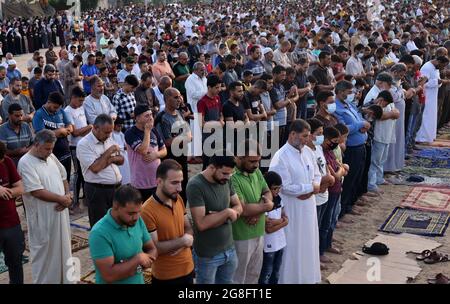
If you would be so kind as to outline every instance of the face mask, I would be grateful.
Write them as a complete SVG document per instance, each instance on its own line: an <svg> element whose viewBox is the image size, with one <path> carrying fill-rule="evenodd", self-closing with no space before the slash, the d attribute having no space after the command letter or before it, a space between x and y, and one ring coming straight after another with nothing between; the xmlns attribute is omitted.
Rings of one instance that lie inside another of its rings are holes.
<svg viewBox="0 0 450 304"><path fill-rule="evenodd" d="M317 145L321 145L324 141L324 135L319 135L321 136L316 136L316 140L312 142L314 143L313 144L317 146Z"/></svg>
<svg viewBox="0 0 450 304"><path fill-rule="evenodd" d="M362 53L360 53L356 56L360 59L362 59L364 56L364 54Z"/></svg>
<svg viewBox="0 0 450 304"><path fill-rule="evenodd" d="M354 87L356 85L356 81L354 78L351 82Z"/></svg>
<svg viewBox="0 0 450 304"><path fill-rule="evenodd" d="M346 99L345 98L345 102L350 103L352 103L353 102L355 98L355 94L353 93L349 95L348 95Z"/></svg>
<svg viewBox="0 0 450 304"><path fill-rule="evenodd" d="M338 146L340 144L336 143L330 142L329 146L328 144L330 150L335 150Z"/></svg>
<svg viewBox="0 0 450 304"><path fill-rule="evenodd" d="M331 103L333 104L327 104L327 109L328 113L333 114L336 110L336 103Z"/></svg>

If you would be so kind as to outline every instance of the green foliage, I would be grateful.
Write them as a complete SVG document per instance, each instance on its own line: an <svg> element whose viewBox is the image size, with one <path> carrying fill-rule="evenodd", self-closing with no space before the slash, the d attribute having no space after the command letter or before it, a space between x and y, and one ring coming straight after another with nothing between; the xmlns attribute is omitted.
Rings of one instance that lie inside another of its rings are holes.
<svg viewBox="0 0 450 304"><path fill-rule="evenodd" d="M49 0L49 5L51 5L56 11L60 10L64 10L70 7L71 6L67 6L67 0Z"/></svg>
<svg viewBox="0 0 450 304"><path fill-rule="evenodd" d="M81 7L81 11L85 11L94 9L96 8L98 4L98 0L80 0Z"/></svg>

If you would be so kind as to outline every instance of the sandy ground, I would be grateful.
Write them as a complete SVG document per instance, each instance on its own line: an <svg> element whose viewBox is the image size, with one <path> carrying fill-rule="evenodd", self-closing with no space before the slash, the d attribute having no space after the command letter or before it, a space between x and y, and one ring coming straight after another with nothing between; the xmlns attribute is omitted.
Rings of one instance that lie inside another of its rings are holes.
<svg viewBox="0 0 450 304"><path fill-rule="evenodd" d="M326 256L332 260L332 263L327 264L328 270L322 271L322 277L324 281L332 272L336 272L340 269L343 262L351 257L352 253L361 250L363 244L372 239L379 233L378 229L384 222L393 210L409 192L411 188L410 186L387 185L380 188L385 192L378 202L373 203L369 206L363 208L367 211L361 216L349 216L356 222L353 224L348 224L343 227L336 230L334 238L342 244L336 243L338 247L342 249L342 255L339 255L327 253ZM427 279L432 277L441 272L448 276L450 275L450 263L442 263L433 265L429 265L419 262L422 271L412 283L427 283ZM80 258L81 264L81 276L85 275L93 269L88 247L75 253L74 256ZM430 238L442 244L438 251L445 253L450 253L450 238L448 233L443 237ZM20 56L16 58L20 70L26 75L26 61L31 58L31 54ZM31 283L31 263L24 264L25 283ZM190 176L199 172L201 167L200 165L190 165ZM0 284L7 284L9 281L7 272L0 274ZM23 216L23 208L19 206L18 210L21 216L23 229L26 230L26 222ZM71 216L74 220L86 214L86 209L82 213ZM86 237L86 233L74 232L82 236ZM30 255L26 250L25 255ZM40 52L44 55L44 50ZM414 259L414 255L409 256Z"/></svg>

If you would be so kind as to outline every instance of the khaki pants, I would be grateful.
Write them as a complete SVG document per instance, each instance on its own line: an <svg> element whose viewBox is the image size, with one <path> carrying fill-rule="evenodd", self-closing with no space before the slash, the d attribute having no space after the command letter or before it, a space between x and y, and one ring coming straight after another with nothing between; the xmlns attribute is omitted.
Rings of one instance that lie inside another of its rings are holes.
<svg viewBox="0 0 450 304"><path fill-rule="evenodd" d="M253 239L242 241L235 241L235 247L238 259L238 266L234 276L234 284L257 284L260 274L262 268L263 258L264 241L264 237L259 237Z"/></svg>

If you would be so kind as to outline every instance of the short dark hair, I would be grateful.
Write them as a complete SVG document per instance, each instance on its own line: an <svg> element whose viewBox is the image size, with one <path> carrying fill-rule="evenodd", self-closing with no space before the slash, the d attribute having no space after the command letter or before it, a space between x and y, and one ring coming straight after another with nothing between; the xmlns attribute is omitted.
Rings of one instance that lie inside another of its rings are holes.
<svg viewBox="0 0 450 304"><path fill-rule="evenodd" d="M162 161L160 165L158 167L156 173L156 177L159 178L165 179L167 175L168 171L172 170L177 171L182 171L182 166L176 161L172 159L167 159L163 161Z"/></svg>
<svg viewBox="0 0 450 304"><path fill-rule="evenodd" d="M399 61L399 63L411 64L415 64L415 62L413 56L409 54L405 54L407 55L402 56Z"/></svg>
<svg viewBox="0 0 450 304"><path fill-rule="evenodd" d="M128 75L127 77L126 75L124 82L134 87L137 87L139 84L139 82L136 76L134 75Z"/></svg>
<svg viewBox="0 0 450 304"><path fill-rule="evenodd" d="M272 71L272 73L278 75L282 73L284 71L286 71L286 68L280 65L278 65L274 67Z"/></svg>
<svg viewBox="0 0 450 304"><path fill-rule="evenodd" d="M353 84L350 82L346 80L341 80L336 84L335 91L336 94L342 91L346 90L351 89L353 88Z"/></svg>
<svg viewBox="0 0 450 304"><path fill-rule="evenodd" d="M228 63L232 61L234 59L235 59L237 58L233 55L230 54L226 56L225 55L224 62L228 62Z"/></svg>
<svg viewBox="0 0 450 304"><path fill-rule="evenodd" d="M74 60L75 59L80 62L82 63L83 61L83 59L81 55L78 54L74 56Z"/></svg>
<svg viewBox="0 0 450 304"><path fill-rule="evenodd" d="M211 157L209 161L209 165L212 165L217 168L227 167L230 168L234 168L236 164L234 156L230 156L230 154L225 151L222 151L222 153L216 153Z"/></svg>
<svg viewBox="0 0 450 304"><path fill-rule="evenodd" d="M331 56L331 54L329 52L325 51L321 51L321 53L319 55L319 60L321 60L327 57L327 56Z"/></svg>
<svg viewBox="0 0 450 304"><path fill-rule="evenodd" d="M317 93L316 98L316 102L319 103L325 102L328 98L334 96L334 93L331 91L321 91Z"/></svg>
<svg viewBox="0 0 450 304"><path fill-rule="evenodd" d="M301 133L306 129L310 131L311 131L311 127L308 123L308 122L302 119L297 119L293 121L289 127L289 135L291 132L300 133Z"/></svg>
<svg viewBox="0 0 450 304"><path fill-rule="evenodd" d="M141 193L135 188L129 185L122 185L116 190L115 190L113 202L121 207L125 207L128 203L138 204L142 204L143 202Z"/></svg>
<svg viewBox="0 0 450 304"><path fill-rule="evenodd" d="M255 45L251 47L249 51L251 54L253 53L258 49L260 49L260 46L256 45Z"/></svg>
<svg viewBox="0 0 450 304"><path fill-rule="evenodd" d="M277 173L273 171L269 171L264 174L264 176L265 180L269 188L273 186L281 186L282 184L282 180L281 176Z"/></svg>
<svg viewBox="0 0 450 304"><path fill-rule="evenodd" d="M48 102L54 103L59 105L62 106L64 105L64 97L61 93L57 92L53 92L49 94L48 98Z"/></svg>
<svg viewBox="0 0 450 304"><path fill-rule="evenodd" d="M83 89L82 89L78 86L76 86L72 89L71 93L71 97L84 98L86 97L86 94Z"/></svg>
<svg viewBox="0 0 450 304"><path fill-rule="evenodd" d="M342 136L343 135L344 135L349 133L349 129L348 128L345 124L339 123L334 126L334 128L336 128Z"/></svg>
<svg viewBox="0 0 450 304"><path fill-rule="evenodd" d="M146 72L142 74L141 77L141 81L145 81L150 78L152 78L152 73L148 72Z"/></svg>
<svg viewBox="0 0 450 304"><path fill-rule="evenodd" d="M105 114L101 114L97 116L94 121L94 126L98 126L96 127L107 125L105 124L112 125L114 124L113 120L110 115Z"/></svg>
<svg viewBox="0 0 450 304"><path fill-rule="evenodd" d="M381 106L373 104L368 107L369 110L373 111L375 119L377 120L381 119L381 118L383 114L383 110Z"/></svg>
<svg viewBox="0 0 450 304"><path fill-rule="evenodd" d="M394 102L392 94L387 90L383 90L385 91L381 91L378 95L377 98L382 98L389 104L393 103Z"/></svg>
<svg viewBox="0 0 450 304"><path fill-rule="evenodd" d="M260 80L265 80L267 83L267 80L272 80L273 78L273 76L269 74L265 73L260 77Z"/></svg>
<svg viewBox="0 0 450 304"><path fill-rule="evenodd" d="M43 72L41 67L35 67L34 70L34 74L42 74L42 72Z"/></svg>
<svg viewBox="0 0 450 304"><path fill-rule="evenodd" d="M313 118L309 118L311 119L307 119L307 123L310 125L311 129L311 133L315 132L315 131L321 127L325 126L324 125L319 119Z"/></svg>
<svg viewBox="0 0 450 304"><path fill-rule="evenodd" d="M223 72L224 72L228 69L227 68L224 62L222 62L218 64L217 67Z"/></svg>
<svg viewBox="0 0 450 304"><path fill-rule="evenodd" d="M18 111L22 111L23 109L20 104L16 103L12 103L8 108L8 114L10 115L14 112Z"/></svg>
<svg viewBox="0 0 450 304"><path fill-rule="evenodd" d="M332 139L337 138L341 136L341 134L337 128L333 127L325 127L323 133L325 139Z"/></svg>
<svg viewBox="0 0 450 304"><path fill-rule="evenodd" d="M357 51L364 50L364 45L360 43L361 44L357 44L354 48L355 53Z"/></svg>
<svg viewBox="0 0 450 304"><path fill-rule="evenodd" d="M217 85L222 83L222 82L217 75L209 75L207 78L207 87L215 87Z"/></svg>
<svg viewBox="0 0 450 304"><path fill-rule="evenodd" d="M243 85L240 81L236 81L231 83L230 84L228 87L229 92L230 91L234 91L237 87L243 87Z"/></svg>
<svg viewBox="0 0 450 304"><path fill-rule="evenodd" d="M250 70L245 70L243 73L243 77L246 77L254 75L252 74L254 73Z"/></svg>
<svg viewBox="0 0 450 304"><path fill-rule="evenodd" d="M22 82L27 81L29 81L29 78L25 76L24 75L21 79Z"/></svg>

